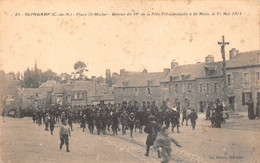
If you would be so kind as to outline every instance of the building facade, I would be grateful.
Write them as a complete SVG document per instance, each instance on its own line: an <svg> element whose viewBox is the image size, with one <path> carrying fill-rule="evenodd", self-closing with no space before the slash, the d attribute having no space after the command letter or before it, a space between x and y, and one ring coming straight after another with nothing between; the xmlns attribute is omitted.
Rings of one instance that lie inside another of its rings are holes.
<svg viewBox="0 0 260 163"><path fill-rule="evenodd" d="M232 49L229 51L229 55L230 59L227 62L227 90L228 102L233 110L238 111L247 111L247 106L246 104L250 98L253 100L256 107L257 99L257 98L260 99L260 50L240 53L236 49Z"/></svg>
<svg viewBox="0 0 260 163"><path fill-rule="evenodd" d="M119 79L114 86L114 99L115 103L129 102L129 101L141 103L145 102L147 103L151 103L155 101L157 105L161 105L162 101L162 98L160 86L160 81L165 78L165 76L169 73L170 69L166 69L165 68L163 72L158 72L148 73L145 69L141 72L128 72L124 70L120 70L120 77Z"/></svg>
<svg viewBox="0 0 260 163"><path fill-rule="evenodd" d="M208 106L209 102L218 98L222 95L222 62L214 62L214 56L210 55L205 58L205 63L200 63L185 65L180 65L176 62L172 62L172 68L170 72L165 79L161 81L161 89L163 97L162 97L164 101L167 101L169 107L175 106L182 111L183 108L190 107L197 110L203 111Z"/></svg>

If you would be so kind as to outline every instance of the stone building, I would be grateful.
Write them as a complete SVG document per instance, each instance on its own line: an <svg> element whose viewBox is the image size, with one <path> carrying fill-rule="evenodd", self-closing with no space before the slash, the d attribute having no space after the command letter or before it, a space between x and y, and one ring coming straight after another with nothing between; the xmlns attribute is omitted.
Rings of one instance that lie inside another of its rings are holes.
<svg viewBox="0 0 260 163"><path fill-rule="evenodd" d="M205 109L210 101L211 101L222 95L222 62L215 62L213 55L208 55L205 59L205 63L200 63L184 65L178 65L178 62L174 61L171 66L171 70L164 80L161 81L161 85L162 99L168 102L169 107L177 106L181 111L185 107L189 106L190 107L198 110L204 108Z"/></svg>
<svg viewBox="0 0 260 163"><path fill-rule="evenodd" d="M235 49L234 48L229 51L229 59L227 62L227 91L228 101L232 109L236 111L247 111L247 107L246 103L250 98L253 99L253 100L256 105L257 100L256 98L260 99L260 50L240 53Z"/></svg>
<svg viewBox="0 0 260 163"><path fill-rule="evenodd" d="M157 105L161 105L162 101L162 98L160 86L160 81L165 78L168 73L169 73L170 69L166 69L165 68L163 72L154 72L148 73L146 69L145 69L141 72L128 72L123 69L121 70L120 71L120 77L114 86L114 99L115 103L129 102L129 101L142 103L144 101L148 103L149 102L155 101Z"/></svg>

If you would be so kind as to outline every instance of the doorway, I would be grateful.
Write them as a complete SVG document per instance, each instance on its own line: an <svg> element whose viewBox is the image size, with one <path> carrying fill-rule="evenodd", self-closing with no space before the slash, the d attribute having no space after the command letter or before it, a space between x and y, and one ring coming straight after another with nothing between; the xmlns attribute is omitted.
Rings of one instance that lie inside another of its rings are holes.
<svg viewBox="0 0 260 163"><path fill-rule="evenodd" d="M230 106L229 109L231 109L233 112L235 109L235 96L230 96L232 97L228 97L229 105Z"/></svg>

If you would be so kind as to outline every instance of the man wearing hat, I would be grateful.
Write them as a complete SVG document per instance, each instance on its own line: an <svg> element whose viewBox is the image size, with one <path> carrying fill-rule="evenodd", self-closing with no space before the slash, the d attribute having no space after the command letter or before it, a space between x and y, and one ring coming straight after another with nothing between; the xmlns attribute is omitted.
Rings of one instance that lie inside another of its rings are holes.
<svg viewBox="0 0 260 163"><path fill-rule="evenodd" d="M130 136L133 137L133 131L135 123L135 116L134 112L131 112L128 117L128 125L130 129Z"/></svg>
<svg viewBox="0 0 260 163"><path fill-rule="evenodd" d="M248 105L248 117L250 120L255 119L254 108L254 104L252 99L250 98L246 104Z"/></svg>
<svg viewBox="0 0 260 163"><path fill-rule="evenodd" d="M255 98L257 99L256 110L256 118L257 116L259 120L260 118L260 98Z"/></svg>
<svg viewBox="0 0 260 163"><path fill-rule="evenodd" d="M178 107L174 106L171 111L171 115L170 113L171 117L172 131L173 133L174 131L175 125L177 128L177 133L180 133L179 128L180 124L179 126L180 121L179 123L180 114L177 110L177 108Z"/></svg>
<svg viewBox="0 0 260 163"><path fill-rule="evenodd" d="M149 119L149 123L145 126L144 132L148 133L147 140L146 138L146 143L147 149L146 147L146 152L145 156L149 156L149 151L151 146L153 146L154 142L156 139L157 135L160 130L160 128L158 124L156 123L155 122L155 117L152 115L151 115L147 118Z"/></svg>

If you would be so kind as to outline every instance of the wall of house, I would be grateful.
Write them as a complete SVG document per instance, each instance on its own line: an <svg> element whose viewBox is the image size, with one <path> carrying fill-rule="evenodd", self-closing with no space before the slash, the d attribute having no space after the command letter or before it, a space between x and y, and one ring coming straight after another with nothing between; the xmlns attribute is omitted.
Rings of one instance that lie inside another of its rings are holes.
<svg viewBox="0 0 260 163"><path fill-rule="evenodd" d="M149 102L155 101L156 103L156 105L160 106L162 103L161 89L160 86L156 86L152 87L119 87L121 88L116 87L114 90L114 99L115 103L121 103L124 101L128 102L129 101L138 101L140 104L144 102L142 101L151 101ZM148 90L148 89L150 89L150 94Z"/></svg>
<svg viewBox="0 0 260 163"><path fill-rule="evenodd" d="M199 79L191 81L182 81L165 83L161 83L161 88L162 94L164 101L168 101L168 106L171 107L175 106L177 101L179 103L180 107L181 110L186 107L187 103L191 108L199 110L200 106L200 102L201 100L205 111L205 109L210 101L214 101L217 97L221 100L222 95L223 97L222 85L222 78L218 77L220 78L209 78ZM191 85L191 89L188 88L188 83L192 84ZM202 92L200 89L200 84L202 84ZM209 85L209 89L207 89L207 82ZM216 86L216 91L214 83L218 84ZM178 85L176 90L176 84Z"/></svg>
<svg viewBox="0 0 260 163"><path fill-rule="evenodd" d="M247 111L247 105L243 105L243 92L247 92L252 94L252 98L255 104L256 104L257 100L256 101L257 96L257 92L259 92L260 94L260 80L258 80L257 72L258 73L259 72L260 74L260 66L258 67L251 67L243 68L231 69L227 69L227 75L231 74L231 85L227 87L227 92L228 96L233 96L235 99L235 110L238 111ZM248 85L245 84L245 79L246 81L244 74L247 73L249 74Z"/></svg>

